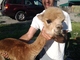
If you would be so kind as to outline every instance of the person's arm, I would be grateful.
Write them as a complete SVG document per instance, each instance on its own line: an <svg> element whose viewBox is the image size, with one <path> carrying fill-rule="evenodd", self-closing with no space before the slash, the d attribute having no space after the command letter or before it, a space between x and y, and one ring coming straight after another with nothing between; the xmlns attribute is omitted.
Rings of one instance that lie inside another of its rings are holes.
<svg viewBox="0 0 80 60"><path fill-rule="evenodd" d="M30 27L27 33L26 33L19 38L19 39L29 41L33 36L37 30L35 28L31 27ZM45 39L49 40L53 37L50 36L46 33L44 27L41 32L44 38L47 38Z"/></svg>
<svg viewBox="0 0 80 60"><path fill-rule="evenodd" d="M22 35L19 39L29 41L33 36L37 30L33 27L31 26L26 34Z"/></svg>

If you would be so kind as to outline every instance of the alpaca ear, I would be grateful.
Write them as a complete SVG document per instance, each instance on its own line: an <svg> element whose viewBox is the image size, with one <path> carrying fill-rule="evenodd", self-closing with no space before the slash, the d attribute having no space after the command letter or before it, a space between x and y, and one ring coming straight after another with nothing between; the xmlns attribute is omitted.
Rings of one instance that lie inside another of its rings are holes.
<svg viewBox="0 0 80 60"><path fill-rule="evenodd" d="M65 19L65 18L64 14L60 14L57 18L57 19L62 21L62 23Z"/></svg>
<svg viewBox="0 0 80 60"><path fill-rule="evenodd" d="M41 21L42 19L44 14L41 14L37 16Z"/></svg>

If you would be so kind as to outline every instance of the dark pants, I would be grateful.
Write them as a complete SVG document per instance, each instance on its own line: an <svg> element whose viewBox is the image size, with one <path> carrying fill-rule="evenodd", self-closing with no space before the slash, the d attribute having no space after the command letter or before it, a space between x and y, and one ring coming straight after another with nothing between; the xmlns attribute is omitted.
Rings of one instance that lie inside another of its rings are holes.
<svg viewBox="0 0 80 60"><path fill-rule="evenodd" d="M71 33L69 33L71 32L67 33L67 39L65 45L65 54L67 54L68 50L67 49L68 47L67 46L71 37Z"/></svg>

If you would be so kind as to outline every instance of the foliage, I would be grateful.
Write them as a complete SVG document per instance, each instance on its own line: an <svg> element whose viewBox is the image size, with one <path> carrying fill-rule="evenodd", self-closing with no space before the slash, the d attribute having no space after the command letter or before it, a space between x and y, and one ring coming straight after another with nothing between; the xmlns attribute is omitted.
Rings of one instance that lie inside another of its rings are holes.
<svg viewBox="0 0 80 60"><path fill-rule="evenodd" d="M77 38L75 37L80 36L80 22L72 22L72 30L71 35L72 37L70 38Z"/></svg>
<svg viewBox="0 0 80 60"><path fill-rule="evenodd" d="M5 25L7 24L1 24L0 27L0 39L12 37L14 38L18 38L27 32L30 26L31 22L27 22L29 23L21 23L11 24L7 25L9 24ZM39 32L39 31L34 35L37 36Z"/></svg>

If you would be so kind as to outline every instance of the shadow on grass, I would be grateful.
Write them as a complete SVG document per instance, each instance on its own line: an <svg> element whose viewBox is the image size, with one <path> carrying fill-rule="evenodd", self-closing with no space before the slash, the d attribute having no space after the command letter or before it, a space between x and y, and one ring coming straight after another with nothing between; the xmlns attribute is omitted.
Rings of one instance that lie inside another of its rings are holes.
<svg viewBox="0 0 80 60"><path fill-rule="evenodd" d="M67 58L64 60L80 60L80 37L79 37L75 39L70 39L68 43L69 46L68 47L66 52L67 54L66 53Z"/></svg>
<svg viewBox="0 0 80 60"><path fill-rule="evenodd" d="M5 25L0 25L0 39L12 37L13 38L18 38L27 32L30 26L31 22L27 22L23 23L19 23L11 24L7 25L9 24ZM39 30L35 35L36 37L39 33Z"/></svg>

